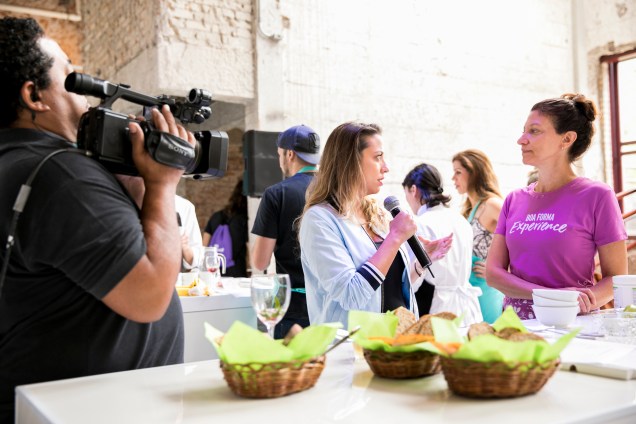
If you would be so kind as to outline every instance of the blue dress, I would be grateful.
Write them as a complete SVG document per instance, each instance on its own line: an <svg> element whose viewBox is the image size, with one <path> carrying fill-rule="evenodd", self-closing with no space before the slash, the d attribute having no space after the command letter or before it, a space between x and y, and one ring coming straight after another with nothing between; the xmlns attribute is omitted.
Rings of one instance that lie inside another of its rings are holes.
<svg viewBox="0 0 636 424"><path fill-rule="evenodd" d="M499 291L487 285L486 280L475 275L471 269L470 282L473 287L479 287L482 291L482 295L478 297L482 314L485 321L491 324L501 315L504 295ZM493 238L493 234L483 227L474 216L482 201L479 201L473 208L468 218L468 220L473 230L473 252L472 261L473 265L478 261L485 261Z"/></svg>

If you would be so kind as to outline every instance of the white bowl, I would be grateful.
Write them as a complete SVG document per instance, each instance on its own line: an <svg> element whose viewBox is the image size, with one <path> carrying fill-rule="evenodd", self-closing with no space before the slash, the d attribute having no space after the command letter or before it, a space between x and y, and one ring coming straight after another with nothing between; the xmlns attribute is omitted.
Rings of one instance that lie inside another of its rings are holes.
<svg viewBox="0 0 636 424"><path fill-rule="evenodd" d="M579 292L575 290L570 290L548 289L533 289L533 293L544 298L563 301L569 302L573 302L578 300Z"/></svg>
<svg viewBox="0 0 636 424"><path fill-rule="evenodd" d="M546 326L565 327L569 326L574 322L579 311L578 305L574 306L561 307L557 306L545 306L533 305L533 309L536 317L539 322Z"/></svg>
<svg viewBox="0 0 636 424"><path fill-rule="evenodd" d="M539 296L533 293L533 304L540 306L559 306L563 307L572 306L577 306L579 305L578 301L571 302L569 301L556 300Z"/></svg>
<svg viewBox="0 0 636 424"><path fill-rule="evenodd" d="M613 284L614 283L621 284L636 285L636 275L616 275L612 277Z"/></svg>

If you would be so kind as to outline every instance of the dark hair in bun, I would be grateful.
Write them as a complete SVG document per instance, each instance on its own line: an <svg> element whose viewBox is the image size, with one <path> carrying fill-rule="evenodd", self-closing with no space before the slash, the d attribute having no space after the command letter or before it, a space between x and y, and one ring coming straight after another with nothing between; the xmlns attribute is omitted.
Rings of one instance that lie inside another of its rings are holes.
<svg viewBox="0 0 636 424"><path fill-rule="evenodd" d="M535 104L530 111L537 111L551 119L557 133L562 134L569 131L575 131L578 137L568 150L568 156L571 163L579 158L587 151L591 144L591 140L595 132L593 122L596 118L597 114L597 109L592 100L588 99L582 94L565 93L560 98L552 99L548 99Z"/></svg>
<svg viewBox="0 0 636 424"><path fill-rule="evenodd" d="M421 192L420 204L425 204L430 208L442 204L445 206L451 201L451 197L443 194L442 179L440 174L435 166L424 163L422 163L411 170L406 176L402 184L403 187L407 188L415 185Z"/></svg>

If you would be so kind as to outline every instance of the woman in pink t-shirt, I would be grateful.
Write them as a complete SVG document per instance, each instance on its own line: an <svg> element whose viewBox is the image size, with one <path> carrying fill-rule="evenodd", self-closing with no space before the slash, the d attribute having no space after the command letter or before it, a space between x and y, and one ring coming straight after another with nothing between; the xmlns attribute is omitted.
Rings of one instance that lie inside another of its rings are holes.
<svg viewBox="0 0 636 424"><path fill-rule="evenodd" d="M576 176L571 164L589 149L594 131L593 122L597 113L593 102L580 94L565 94L559 98L541 101L533 106L517 143L521 146L523 164L535 166L538 171L538 180L524 188L513 191L505 199L488 257L486 273L488 284L505 293L504 306L512 306L522 320L534 318L532 303L532 289L537 288L556 288L580 291L578 298L581 312L585 313L598 308L612 299L612 275L627 274L626 233L617 200L611 188L605 184ZM598 251L603 278L594 284L594 257Z"/></svg>

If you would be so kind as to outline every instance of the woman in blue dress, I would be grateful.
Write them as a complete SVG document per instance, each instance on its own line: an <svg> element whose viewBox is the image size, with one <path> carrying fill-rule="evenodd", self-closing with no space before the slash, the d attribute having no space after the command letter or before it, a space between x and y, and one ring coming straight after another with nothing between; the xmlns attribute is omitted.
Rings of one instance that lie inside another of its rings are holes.
<svg viewBox="0 0 636 424"><path fill-rule="evenodd" d="M488 253L503 203L503 199L499 189L498 181L490 161L484 153L476 149L470 149L458 153L452 158L453 170L453 182L459 194L466 194L466 199L461 212L468 220L473 230L473 264L470 281L473 286L481 288L482 294L479 298L480 307L485 321L492 324L502 313L503 293L487 285L485 278L485 265Z"/></svg>

